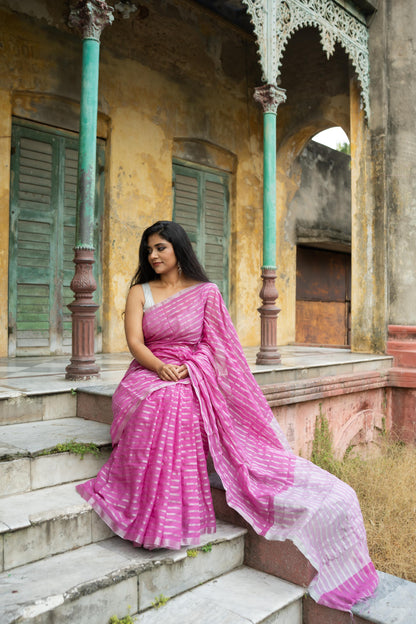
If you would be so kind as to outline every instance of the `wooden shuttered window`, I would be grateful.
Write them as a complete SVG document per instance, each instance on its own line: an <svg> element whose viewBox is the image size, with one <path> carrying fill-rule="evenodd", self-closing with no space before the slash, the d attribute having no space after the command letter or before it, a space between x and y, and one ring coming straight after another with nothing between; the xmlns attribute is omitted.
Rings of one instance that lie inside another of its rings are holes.
<svg viewBox="0 0 416 624"><path fill-rule="evenodd" d="M67 306L74 298L70 285L74 272L73 258L75 241L78 141L76 136L32 125L17 122L13 124L12 135L9 276L9 355L69 353L71 349L71 316ZM99 260L94 268L96 275L101 273ZM99 159L103 160L104 150L99 146ZM100 220L100 208L97 204L97 225ZM99 226L95 246L99 248Z"/></svg>
<svg viewBox="0 0 416 624"><path fill-rule="evenodd" d="M228 240L228 175L218 173L174 163L173 168L174 202L173 219L182 225L189 236L199 260L205 268L209 278L217 284L226 303L228 303Z"/></svg>

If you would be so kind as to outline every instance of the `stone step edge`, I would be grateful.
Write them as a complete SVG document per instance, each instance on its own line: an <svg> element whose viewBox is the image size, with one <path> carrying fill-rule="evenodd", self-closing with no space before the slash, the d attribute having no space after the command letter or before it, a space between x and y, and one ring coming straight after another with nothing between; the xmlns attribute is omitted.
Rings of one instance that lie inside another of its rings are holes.
<svg viewBox="0 0 416 624"><path fill-rule="evenodd" d="M68 450L55 450L58 445L48 447L32 452L28 450L16 449L15 453L11 448L6 451L0 451L0 462L14 461L14 460L27 458L32 459L43 456L58 455L65 455L63 454L78 456L80 459L89 453L80 454L82 453L75 452ZM106 443L104 442L100 442L96 443L93 443L100 451L111 450L112 447L111 442ZM78 443L88 445L89 443L80 442ZM61 444L65 444L68 442L64 442ZM73 440L77 443L79 441Z"/></svg>
<svg viewBox="0 0 416 624"><path fill-rule="evenodd" d="M0 429L9 424L18 424L23 422L27 423L72 417L76 416L77 395L70 390L54 391L56 390L49 391L44 388L37 393L26 393L10 389L10 393L4 392L0 395ZM59 410L59 416L57 416L57 410Z"/></svg>
<svg viewBox="0 0 416 624"><path fill-rule="evenodd" d="M110 430L108 424L88 423L74 415L69 417L7 424L0 427L0 432L4 432L0 438L0 462L29 457L34 458L44 455L59 454L55 452L60 444L74 443L87 445L91 443L100 450L111 446ZM31 435L35 437L35 444L28 442L32 439ZM80 453L71 453L76 456Z"/></svg>
<svg viewBox="0 0 416 624"><path fill-rule="evenodd" d="M36 527L42 524L62 520L60 519L65 519L69 520L92 510L92 507L86 501L82 501L76 505L67 505L66 507L58 508L56 507L45 512L40 512L31 514L26 522L22 522L12 528L4 522L0 520L0 535L14 533L32 527Z"/></svg>
<svg viewBox="0 0 416 624"><path fill-rule="evenodd" d="M36 614L44 613L67 602L72 602L84 596L92 594L132 578L166 565L176 565L188 559L188 550L195 550L199 553L204 551L204 547L209 543L215 553L215 547L226 543L231 544L245 538L245 530L225 523L218 523L232 532L229 536L215 537L215 534L202 536L201 543L197 546L182 547L179 551L167 550L155 551L154 557L150 557L143 561L133 560L121 565L116 565L114 570L97 577L81 581L72 587L66 588L61 592L29 600L19 605L21 612L20 616L9 623L22 622L21 613L30 611L32 606L36 608ZM9 577L13 574L19 575L20 571L29 567L34 571L42 565L45 560L40 560L17 567L11 570L0 573L0 585L3 578ZM64 559L75 551L64 552L48 557L47 562L51 563L58 558L63 562L62 569L66 569ZM101 544L118 541L122 547L124 540L116 536L102 541ZM92 546L89 544L74 550L79 552ZM208 581L219 576L224 573L213 575ZM242 565L242 556L239 564ZM234 568L234 564L228 571ZM195 585L191 585L186 591ZM194 556L189 557L193 560Z"/></svg>
<svg viewBox="0 0 416 624"><path fill-rule="evenodd" d="M269 607L269 613L263 613L255 618L253 613L248 615L239 613L235 605L222 605L221 600L215 605L220 607L228 617L232 615L239 618L240 623L243 617L247 624L252 623L260 624L271 621L272 616L282 612L295 603L301 601L305 595L305 589L296 585L245 565L242 565L215 578L206 581L184 592L179 593L167 600L155 613L153 606L134 614L129 614L134 621L139 618L139 622L146 623L149 618L152 624L156 621L160 622L163 616L170 616L170 611L174 611L176 606L186 598L193 605L196 599L211 605L212 601L206 596L197 594L204 594L206 589L215 584L215 594L221 584L235 578L238 583L240 575L248 572L251 577L251 589L255 589L258 582L257 590L261 592L264 587L265 580L270 579L277 590L273 600L274 604ZM168 619L173 624L179 620L175 616L174 620ZM298 613L301 618L302 607L300 607ZM283 598L281 593L286 593ZM242 605L238 604L240 610ZM244 612L247 607L243 607ZM180 624L185 624L182 620Z"/></svg>

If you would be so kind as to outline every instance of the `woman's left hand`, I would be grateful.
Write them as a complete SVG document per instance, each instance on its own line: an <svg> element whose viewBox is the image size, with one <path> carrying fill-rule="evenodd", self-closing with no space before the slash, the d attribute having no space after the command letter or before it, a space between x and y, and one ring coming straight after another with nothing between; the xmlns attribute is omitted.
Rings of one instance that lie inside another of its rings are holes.
<svg viewBox="0 0 416 624"><path fill-rule="evenodd" d="M189 376L189 373L186 365L184 364L182 365L177 367L176 371L179 377L179 379L183 379Z"/></svg>

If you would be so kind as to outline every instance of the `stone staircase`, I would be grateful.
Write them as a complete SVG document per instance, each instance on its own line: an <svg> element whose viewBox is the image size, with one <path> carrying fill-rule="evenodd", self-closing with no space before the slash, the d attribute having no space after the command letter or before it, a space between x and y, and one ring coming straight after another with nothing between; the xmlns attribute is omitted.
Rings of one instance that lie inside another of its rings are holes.
<svg viewBox="0 0 416 624"><path fill-rule="evenodd" d="M213 499L218 520L217 533L206 538L197 549L144 551L115 536L75 491L75 484L94 475L110 453L109 424L78 418L74 392L68 392L49 396L0 399L0 548L0 624L107 624L112 614L121 618L129 612L139 624L345 624L349 623L410 624L416 621L416 585L383 574L377 596L363 605L354 608L354 616L318 606L305 595L305 588L313 575L313 569L291 543L268 542L255 534L234 511L228 508L220 482L212 482ZM57 445L66 441L93 442L100 450L100 457L88 454L83 457L69 452L54 453ZM99 401L104 400L102 389L97 395Z"/></svg>
<svg viewBox="0 0 416 624"><path fill-rule="evenodd" d="M75 484L94 475L110 453L109 425L74 417L67 409L65 418L53 419L49 410L47 420L31 420L37 417L30 410L29 421L9 424L5 417L0 428L0 624L107 624L112 614L122 618L129 612L141 623L163 622L189 624L193 622L230 624L270 622L301 624L303 590L295 585L243 565L246 529L218 520L217 534L207 537L197 549L144 551L115 536L75 491ZM53 453L57 444L70 441L95 443L101 452L99 457L87 454L83 457L69 452ZM154 608L166 598L170 600L163 606ZM4 402L0 407L10 411Z"/></svg>

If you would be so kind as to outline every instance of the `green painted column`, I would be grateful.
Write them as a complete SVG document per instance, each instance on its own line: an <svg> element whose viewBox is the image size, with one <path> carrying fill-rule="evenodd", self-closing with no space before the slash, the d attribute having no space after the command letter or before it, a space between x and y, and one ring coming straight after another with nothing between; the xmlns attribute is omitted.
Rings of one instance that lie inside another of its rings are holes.
<svg viewBox="0 0 416 624"><path fill-rule="evenodd" d="M256 364L278 364L281 360L277 347L277 316L280 311L275 304L278 294L275 283L276 279L276 220L277 216L276 209L276 118L278 105L286 100L286 92L272 84L255 89L254 98L262 105L264 116L263 125L264 129L263 148L263 255L262 276L263 284L260 294L263 303L259 309L261 322L261 346L256 360Z"/></svg>
<svg viewBox="0 0 416 624"><path fill-rule="evenodd" d="M99 59L100 43L96 39L87 38L83 40L82 75L80 118L79 152L78 169L77 222L76 226L76 247L93 248L96 163L96 147L97 125L98 96Z"/></svg>
<svg viewBox="0 0 416 624"><path fill-rule="evenodd" d="M92 267L94 260L94 221L96 170L96 154L100 36L105 26L113 22L113 8L108 6L104 0L81 0L70 13L69 24L79 31L83 39L79 145L78 168L76 243L74 251L75 272L71 285L76 299L68 306L72 314L72 353L71 362L66 368L66 378L74 380L85 379L99 376L99 367L96 363L94 343L95 335L95 314L99 306L93 300L93 294L96 289L96 283L93 276Z"/></svg>
<svg viewBox="0 0 416 624"><path fill-rule="evenodd" d="M264 112L264 119L263 173L263 268L276 269L276 113L272 112Z"/></svg>

